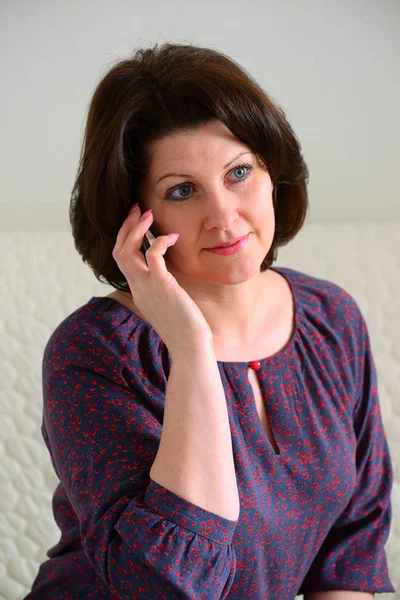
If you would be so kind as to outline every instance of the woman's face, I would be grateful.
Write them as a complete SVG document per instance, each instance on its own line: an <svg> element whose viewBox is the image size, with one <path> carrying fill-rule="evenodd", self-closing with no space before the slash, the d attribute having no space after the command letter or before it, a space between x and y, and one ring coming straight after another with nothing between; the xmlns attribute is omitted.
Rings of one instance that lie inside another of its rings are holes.
<svg viewBox="0 0 400 600"><path fill-rule="evenodd" d="M198 129L176 133L149 144L150 169L141 191L141 210L153 208L154 221L150 229L156 236L175 232L181 234L174 246L170 247L164 257L168 268L178 279L204 281L222 284L233 284L245 281L259 273L261 264L270 249L274 235L275 223L272 199L273 186L268 171L263 168L250 148L235 137L225 125L219 121L210 123ZM248 243L240 252L227 256L211 253L206 249L249 233Z"/></svg>

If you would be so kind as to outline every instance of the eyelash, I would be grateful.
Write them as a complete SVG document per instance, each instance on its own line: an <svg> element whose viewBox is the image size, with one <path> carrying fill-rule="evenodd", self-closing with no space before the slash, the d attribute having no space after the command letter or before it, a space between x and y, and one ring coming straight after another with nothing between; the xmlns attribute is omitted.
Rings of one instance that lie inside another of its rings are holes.
<svg viewBox="0 0 400 600"><path fill-rule="evenodd" d="M183 197L179 198L172 198L171 195L180 188L187 185L193 185L188 182L184 182L173 188L166 193L165 199L175 202L182 202L187 200L190 196ZM239 179L234 183L242 183L246 181L250 175L253 168L251 164L245 163L232 168L230 172L243 168L248 168L248 174L244 179Z"/></svg>

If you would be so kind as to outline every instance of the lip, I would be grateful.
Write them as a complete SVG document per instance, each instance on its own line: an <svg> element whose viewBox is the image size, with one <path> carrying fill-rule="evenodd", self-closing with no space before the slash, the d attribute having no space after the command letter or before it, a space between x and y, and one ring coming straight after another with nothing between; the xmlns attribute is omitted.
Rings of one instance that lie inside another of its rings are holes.
<svg viewBox="0 0 400 600"><path fill-rule="evenodd" d="M234 239L230 241L214 247L206 248L208 250L213 250L217 249L230 247L243 240L247 237L248 237L248 234L244 235L246 236L242 236Z"/></svg>
<svg viewBox="0 0 400 600"><path fill-rule="evenodd" d="M227 256L235 254L239 252L247 245L249 237L249 233L247 235L240 238L234 243L230 245L223 247L206 248L206 250L212 253L224 256Z"/></svg>

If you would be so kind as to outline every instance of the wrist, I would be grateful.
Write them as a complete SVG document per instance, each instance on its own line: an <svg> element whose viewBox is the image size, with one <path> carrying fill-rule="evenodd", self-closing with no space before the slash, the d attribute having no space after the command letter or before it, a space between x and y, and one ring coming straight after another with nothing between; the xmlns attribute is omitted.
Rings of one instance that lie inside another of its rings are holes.
<svg viewBox="0 0 400 600"><path fill-rule="evenodd" d="M183 345L169 352L173 363L178 362L189 362L193 360L200 360L207 359L216 362L215 350L212 338L204 337L206 338L194 340L186 345Z"/></svg>

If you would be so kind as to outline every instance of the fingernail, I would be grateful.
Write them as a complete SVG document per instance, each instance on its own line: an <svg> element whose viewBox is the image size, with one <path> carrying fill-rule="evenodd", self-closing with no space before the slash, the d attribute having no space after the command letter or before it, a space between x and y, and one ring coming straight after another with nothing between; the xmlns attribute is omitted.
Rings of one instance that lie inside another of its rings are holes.
<svg viewBox="0 0 400 600"><path fill-rule="evenodd" d="M130 208L129 213L130 214L132 214L137 208L139 204L137 203L135 204Z"/></svg>
<svg viewBox="0 0 400 600"><path fill-rule="evenodd" d="M147 210L145 213L144 212L140 219L140 221L146 220L145 219L151 212L152 214L152 209Z"/></svg>

